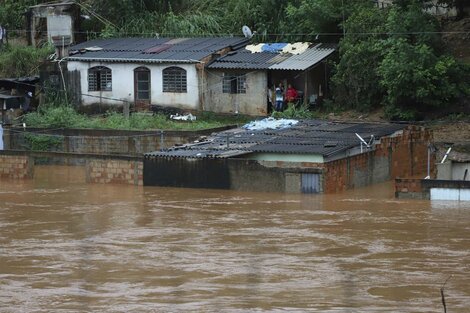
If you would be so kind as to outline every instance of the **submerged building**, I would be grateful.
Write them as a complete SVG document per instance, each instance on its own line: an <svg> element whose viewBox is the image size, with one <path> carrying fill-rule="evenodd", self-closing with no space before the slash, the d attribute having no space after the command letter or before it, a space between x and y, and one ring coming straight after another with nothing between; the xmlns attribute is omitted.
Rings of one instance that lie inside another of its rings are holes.
<svg viewBox="0 0 470 313"><path fill-rule="evenodd" d="M399 177L407 177L425 174L428 166L427 159L427 145L432 138L429 131L421 127L387 123L348 123L317 120L301 120L273 129L269 128L269 120L260 125L255 124L218 133L203 141L145 154L143 181L144 185L199 188L212 188L285 193L331 193L382 182Z"/></svg>

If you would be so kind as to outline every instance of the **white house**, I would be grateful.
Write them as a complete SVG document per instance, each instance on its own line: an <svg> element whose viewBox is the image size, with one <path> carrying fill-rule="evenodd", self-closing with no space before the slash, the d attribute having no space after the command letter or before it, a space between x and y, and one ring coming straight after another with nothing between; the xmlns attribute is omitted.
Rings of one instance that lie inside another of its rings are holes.
<svg viewBox="0 0 470 313"><path fill-rule="evenodd" d="M182 38L178 39L160 38L123 38L92 40L72 47L67 58L67 70L78 75L80 98L81 105L85 106L98 103L108 105L120 105L124 102L134 103L138 107L147 107L151 104L161 106L185 109L203 109L205 84L205 65L214 59L223 55L232 50L245 46L247 42L246 38L232 37L228 38Z"/></svg>

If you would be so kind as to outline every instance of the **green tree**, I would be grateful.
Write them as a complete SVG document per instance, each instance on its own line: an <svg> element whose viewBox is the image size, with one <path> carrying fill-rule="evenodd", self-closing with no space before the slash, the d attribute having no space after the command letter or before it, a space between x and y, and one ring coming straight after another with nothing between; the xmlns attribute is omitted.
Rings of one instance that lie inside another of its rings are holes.
<svg viewBox="0 0 470 313"><path fill-rule="evenodd" d="M440 39L437 35L438 25L433 18L423 11L421 4L416 1L402 1L398 4L384 10L363 7L351 15L345 23L346 35L340 42L340 59L333 77L333 93L335 101L343 107L364 110L383 105L389 118L410 119L415 117L415 113L438 109L453 102L461 96L468 96L469 92L468 67L462 66L453 58L444 54L440 47Z"/></svg>
<svg viewBox="0 0 470 313"><path fill-rule="evenodd" d="M0 4L0 25L1 25L7 28L7 30L11 30L24 29L25 23L24 13L25 13L29 6L37 5L38 4L47 2L47 0L2 0Z"/></svg>
<svg viewBox="0 0 470 313"><path fill-rule="evenodd" d="M335 68L335 73L332 78L333 86L333 95L337 105L344 108L350 108L365 111L369 110L380 105L385 91L378 82L380 78L377 73L377 69L383 57L383 52L380 42L384 28L383 21L386 16L386 11L372 6L367 7L363 7L352 14L345 23L346 35L341 41L339 46L340 60Z"/></svg>

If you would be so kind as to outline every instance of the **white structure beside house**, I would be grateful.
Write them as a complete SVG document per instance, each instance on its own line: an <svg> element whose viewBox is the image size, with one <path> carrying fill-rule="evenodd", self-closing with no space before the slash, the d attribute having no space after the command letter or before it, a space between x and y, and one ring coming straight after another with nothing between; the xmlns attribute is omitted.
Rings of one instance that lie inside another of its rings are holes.
<svg viewBox="0 0 470 313"><path fill-rule="evenodd" d="M36 47L41 46L48 42L52 43L54 37L61 38L65 38L66 44L68 45L72 42L80 42L83 36L79 34L81 22L80 5L71 0L64 0L64 1L44 3L29 7L28 11L26 13L28 43Z"/></svg>
<svg viewBox="0 0 470 313"><path fill-rule="evenodd" d="M77 45L71 48L67 61L67 70L72 73L78 73L81 105L87 106L98 103L112 106L120 105L124 102L135 103L136 107L148 107L150 104L160 106L192 110L203 109L205 93L205 65L213 59L230 51L244 46L247 42L246 38L230 37L232 38L183 38L179 39L157 38L125 38L94 40Z"/></svg>

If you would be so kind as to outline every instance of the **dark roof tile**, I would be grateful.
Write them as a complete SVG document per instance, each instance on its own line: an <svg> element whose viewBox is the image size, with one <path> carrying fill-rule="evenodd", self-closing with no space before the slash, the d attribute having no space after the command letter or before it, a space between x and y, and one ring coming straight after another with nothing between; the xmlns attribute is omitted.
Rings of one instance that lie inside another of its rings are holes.
<svg viewBox="0 0 470 313"><path fill-rule="evenodd" d="M148 62L168 62L177 61L196 62L218 51L227 47L238 47L247 42L247 38L237 37L230 37L222 38L179 38L175 39L167 38L127 38L97 39L82 43L71 47L71 51L81 51L81 53L69 56L69 61L114 61L125 61L129 62L141 60L148 60ZM85 48L98 47L103 49L98 51L87 51Z"/></svg>
<svg viewBox="0 0 470 313"><path fill-rule="evenodd" d="M156 152L147 154L147 156L173 156L188 157L188 155L202 157L209 151L217 150L219 154L228 157L242 154L251 152L266 153L295 154L317 154L326 157L332 157L348 149L360 146L360 142L355 133L360 135L369 142L372 134L375 139L390 135L406 127L406 125L385 123L378 124L368 123L351 123L333 122L318 120L302 120L298 124L286 129L247 130L242 128L218 133L205 142L175 148L165 152ZM229 142L227 148L227 138ZM221 151L225 151L224 155Z"/></svg>

